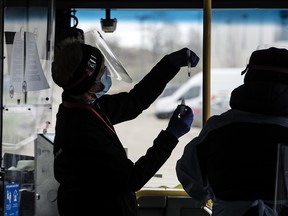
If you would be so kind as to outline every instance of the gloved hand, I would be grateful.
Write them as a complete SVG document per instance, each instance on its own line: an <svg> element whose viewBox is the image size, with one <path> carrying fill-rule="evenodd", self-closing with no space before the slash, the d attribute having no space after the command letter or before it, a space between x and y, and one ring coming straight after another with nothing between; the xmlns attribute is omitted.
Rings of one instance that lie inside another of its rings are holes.
<svg viewBox="0 0 288 216"><path fill-rule="evenodd" d="M188 106L187 105L178 105L172 116L169 121L166 131L170 132L172 134L178 139L185 134L190 131L193 120L193 113L192 109ZM183 109L183 106L184 106L185 109L183 113L181 115L181 109Z"/></svg>
<svg viewBox="0 0 288 216"><path fill-rule="evenodd" d="M169 60L171 61L174 66L179 67L179 68L184 66L188 66L188 60L190 61L191 65L189 66L194 67L198 64L199 60L199 58L194 52L190 50L190 59L188 59L188 48L183 48L183 49L176 51L168 55Z"/></svg>

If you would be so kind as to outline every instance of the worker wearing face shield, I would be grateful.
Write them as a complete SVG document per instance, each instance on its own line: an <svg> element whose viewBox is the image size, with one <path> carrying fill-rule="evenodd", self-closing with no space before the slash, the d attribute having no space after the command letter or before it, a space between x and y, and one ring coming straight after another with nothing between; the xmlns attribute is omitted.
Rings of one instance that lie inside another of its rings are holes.
<svg viewBox="0 0 288 216"><path fill-rule="evenodd" d="M141 189L155 174L167 160L176 146L179 138L190 131L193 118L193 113L190 107L181 104L176 109L165 130L160 131L158 136L154 139L153 144L142 157L135 162L131 161L127 156L123 145L119 139L113 125L136 118L140 114L151 105L162 92L169 81L175 76L182 66L187 66L189 60L192 66L196 66L199 60L198 56L191 51L190 60L187 59L187 47L165 56L155 65L147 75L128 92L122 92L115 94L106 94L111 85L111 74L105 63L105 59L100 50L95 47L81 43L71 37L61 42L55 49L55 57L52 66L52 76L55 83L63 89L62 102L59 106L55 130L54 151L54 174L56 179L60 184L58 191L57 203L60 215L95 215L99 212L105 212L105 215L130 216L137 216L137 201L134 193ZM185 111L179 116L180 110L183 110L183 106L185 106Z"/></svg>

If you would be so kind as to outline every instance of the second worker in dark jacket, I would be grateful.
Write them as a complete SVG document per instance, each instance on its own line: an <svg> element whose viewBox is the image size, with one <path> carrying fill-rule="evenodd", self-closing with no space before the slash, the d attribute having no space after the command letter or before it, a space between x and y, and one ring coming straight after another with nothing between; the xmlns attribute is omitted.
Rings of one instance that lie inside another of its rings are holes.
<svg viewBox="0 0 288 216"><path fill-rule="evenodd" d="M210 117L198 136L188 143L182 156L178 161L176 166L178 178L189 195L200 200L213 199L212 216L244 216L250 209L255 208L257 215L275 215L272 211L275 192L277 149L279 143L288 143L288 60L288 50L272 47L267 49L253 51L245 72L244 83L232 91L230 102L231 109L219 115ZM287 215L283 209L281 215Z"/></svg>

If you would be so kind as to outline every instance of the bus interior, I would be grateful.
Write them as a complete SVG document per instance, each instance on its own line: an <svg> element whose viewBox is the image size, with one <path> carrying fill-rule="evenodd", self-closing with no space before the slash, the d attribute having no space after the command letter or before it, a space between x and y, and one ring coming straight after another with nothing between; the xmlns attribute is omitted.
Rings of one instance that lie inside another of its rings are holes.
<svg viewBox="0 0 288 216"><path fill-rule="evenodd" d="M110 93L129 90L148 73L153 66L165 55L186 46L194 51L200 58L199 64L194 68L183 67L177 75L166 88L160 97L169 96L189 79L199 72L203 71L202 101L194 109L202 125L212 115L214 109L229 110L227 97L230 93L212 95L209 87L214 84L210 73L213 68L245 68L250 55L254 50L270 46L288 47L288 1L282 0L172 0L168 1L158 0L112 0L108 1L102 0L2 0L0 4L1 54L0 68L1 104L1 145L0 150L2 157L0 177L1 191L0 215L45 216L58 216L56 201L58 184L53 176L53 142L55 130L55 119L58 107L61 102L61 89L52 81L51 72L55 44L70 35L79 35L85 42L91 34L100 33L111 50L132 78L131 83L121 77L115 77ZM182 138L171 156L155 176L141 190L136 193L139 204L140 216L200 216L211 215L211 202L201 203L188 196L179 183L175 171L175 164L183 151L184 146L200 132L202 126L193 126L190 133ZM153 105L136 119L116 126L119 136L127 151L128 157L133 161L143 155L160 130L166 126L168 119L158 119ZM6 196L10 193L17 196L11 208L11 200ZM90 180L83 178L83 183Z"/></svg>

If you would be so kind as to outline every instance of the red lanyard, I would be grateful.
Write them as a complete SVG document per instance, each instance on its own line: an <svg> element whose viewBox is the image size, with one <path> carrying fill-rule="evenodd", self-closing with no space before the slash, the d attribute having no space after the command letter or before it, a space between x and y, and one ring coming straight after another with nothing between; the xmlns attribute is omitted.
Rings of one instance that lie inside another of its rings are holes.
<svg viewBox="0 0 288 216"><path fill-rule="evenodd" d="M88 105L83 104L74 102L70 102L64 101L63 104L65 107L70 108L81 108L92 111L97 117L101 119L104 124L114 133L115 133L115 130L108 124L107 123L97 111Z"/></svg>

